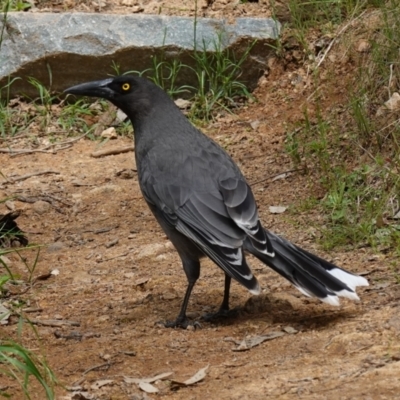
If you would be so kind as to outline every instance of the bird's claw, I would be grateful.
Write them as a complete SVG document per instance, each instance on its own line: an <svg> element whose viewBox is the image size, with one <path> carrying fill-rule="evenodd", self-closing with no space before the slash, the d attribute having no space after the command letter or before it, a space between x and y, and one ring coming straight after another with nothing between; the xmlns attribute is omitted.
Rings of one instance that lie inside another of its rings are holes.
<svg viewBox="0 0 400 400"><path fill-rule="evenodd" d="M217 312L204 314L201 318L203 320L209 322L213 322L220 319L224 319L237 317L239 313L239 309L240 308L236 307L233 309L219 309Z"/></svg>
<svg viewBox="0 0 400 400"><path fill-rule="evenodd" d="M164 327L169 328L178 328L187 329L193 326L194 330L203 328L202 327L202 325L197 321L191 321L186 317L184 318L178 318L174 321L170 321L160 322Z"/></svg>

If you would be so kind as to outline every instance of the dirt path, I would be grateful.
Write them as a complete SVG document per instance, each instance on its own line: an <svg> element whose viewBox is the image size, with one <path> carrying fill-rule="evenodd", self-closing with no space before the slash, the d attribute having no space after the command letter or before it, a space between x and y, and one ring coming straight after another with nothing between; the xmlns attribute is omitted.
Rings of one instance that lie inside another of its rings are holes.
<svg viewBox="0 0 400 400"><path fill-rule="evenodd" d="M240 317L217 324L204 323L201 330L170 330L157 325L157 321L174 318L179 308L186 281L177 255L153 219L139 192L136 173L131 180L117 177L116 172L134 168L133 154L129 153L97 159L89 156L99 145L88 140L81 140L72 148L54 155L40 153L14 158L1 154L2 173L9 175L52 169L60 174L35 177L5 186L0 195L51 196L62 201L27 203L14 201L16 208L23 211L18 223L27 232L31 242L49 245L42 251L35 276L57 268L61 274L37 285L24 296L30 307L43 310L29 315L35 319L79 321L79 327L37 327L50 365L63 384L88 390L100 399L143 398L137 384L126 384L123 377L145 377L171 371L175 380L185 380L205 366L210 365L206 378L199 384L173 392L161 383L162 395L172 399L199 399L216 394L223 399L304 398L322 399L391 398L398 396L400 357L398 337L400 326L397 304L400 293L385 263L365 252L335 253L335 261L351 270L370 274L371 287L360 291L362 303L345 302L337 309L306 298L273 272L251 260L264 289L261 297L252 297L238 284L233 285L232 305L241 308ZM266 115L257 132L249 129L249 121L265 115L262 103L243 111L237 120L214 124L208 132L232 153L251 181L289 170L292 166L281 148L283 136L270 128L279 123ZM268 205L289 205L307 194L307 178L293 173L285 179L254 186L262 218L271 229L310 249L319 251L308 230L307 215L269 215ZM191 300L190 315L194 318L217 307L222 297L223 273L210 262L204 262L201 277ZM244 352L232 351L238 346L232 341L279 331L286 327L294 328L298 333L289 333ZM15 255L9 255L13 268L26 278L26 270ZM73 331L86 336L82 340L55 338L56 333L69 336ZM129 138L108 142L104 147L129 145ZM2 328L2 335L13 335L15 324ZM94 385L97 381L112 380L98 390Z"/></svg>
<svg viewBox="0 0 400 400"><path fill-rule="evenodd" d="M150 377L165 372L173 372L172 379L183 381L208 365L207 375L199 384L172 391L166 382L155 383L163 397L170 399L371 399L400 399L400 319L398 308L400 289L391 270L391 260L365 249L324 254L316 243L314 223L322 218L314 211L293 213L289 210L279 215L269 214L270 205L296 206L310 195L310 179L299 172L291 172L276 180L265 179L292 170L293 166L284 150L285 124L301 119L302 106L314 89L304 80L300 86L292 86L293 77L305 76L302 68L276 64L269 77L262 78L256 94L259 101L241 110L238 117L226 115L204 130L231 153L253 185L264 225L309 250L319 253L352 271L365 274L372 286L358 291L362 300L359 304L343 300L341 308L334 308L306 298L272 271L250 260L263 288L262 296L252 298L245 289L234 283L232 291L232 306L240 309L238 317L217 324L203 323L203 328L195 331L166 329L156 323L176 316L187 283L177 255L154 220L140 194L136 173L117 175L122 170L135 168L132 152L96 159L89 155L101 145L85 139L54 155L39 153L12 158L0 153L1 172L7 176L49 170L58 172L0 186L0 199L17 194L43 200L30 203L13 200L14 206L23 212L18 222L32 243L45 244L34 277L58 268L59 275L38 282L23 297L29 307L38 310L28 315L33 319L79 322L79 326L38 326L42 347L54 372L62 384L88 394L73 399L147 399L159 396L142 392L135 383L127 383L124 378ZM210 262L205 261L189 307L190 317L195 318L218 307L223 294L223 273ZM239 346L234 342L272 332L284 332L281 336L246 351L233 351ZM27 279L27 270L16 255L7 255L12 267L23 279ZM10 324L1 328L0 338L15 337L17 319L13 317ZM23 343L34 350L40 350L31 329L25 329ZM340 103L346 82L340 81L328 102ZM103 147L131 145L130 139L120 138L106 143ZM237 6L251 15L256 14L255 2ZM71 399L71 392L58 387L59 399ZM30 266L36 253L25 254ZM86 2L71 2L71 6L83 7ZM234 2L216 2L229 8ZM42 399L41 395L35 393L31 398ZM5 204L0 204L0 213L5 211ZM336 70L346 69L349 65L341 65ZM266 14L259 6L259 14Z"/></svg>

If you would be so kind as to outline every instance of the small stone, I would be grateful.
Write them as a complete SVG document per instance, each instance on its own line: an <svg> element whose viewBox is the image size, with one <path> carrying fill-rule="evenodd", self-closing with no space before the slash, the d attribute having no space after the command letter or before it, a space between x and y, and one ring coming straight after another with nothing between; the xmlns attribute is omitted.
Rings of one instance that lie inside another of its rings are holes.
<svg viewBox="0 0 400 400"><path fill-rule="evenodd" d="M138 260L143 258L150 257L155 257L160 254L162 254L165 250L165 246L161 244L155 243L153 244L145 245L140 248L139 252L136 257Z"/></svg>
<svg viewBox="0 0 400 400"><path fill-rule="evenodd" d="M51 253L59 251L64 249L67 246L62 242L56 242L51 244L47 247L47 251Z"/></svg>
<svg viewBox="0 0 400 400"><path fill-rule="evenodd" d="M294 329L293 327L287 326L283 328L283 332L284 331L289 334L294 334L298 333L298 330Z"/></svg>
<svg viewBox="0 0 400 400"><path fill-rule="evenodd" d="M282 206L270 206L269 209L270 213L273 214L280 214L285 212L287 208L288 207Z"/></svg>
<svg viewBox="0 0 400 400"><path fill-rule="evenodd" d="M122 170L117 172L116 175L117 176L123 179L131 179L135 177L136 176L136 172L132 169L124 169Z"/></svg>
<svg viewBox="0 0 400 400"><path fill-rule="evenodd" d="M255 120L255 121L250 122L250 125L252 129L256 131L260 125L260 121L259 120Z"/></svg>
<svg viewBox="0 0 400 400"><path fill-rule="evenodd" d="M190 101L179 98L175 100L175 102L176 106L181 109L186 109L190 108L191 103Z"/></svg>
<svg viewBox="0 0 400 400"><path fill-rule="evenodd" d="M118 109L117 112L116 116L116 120L119 122L123 122L128 118L126 114L122 111Z"/></svg>
<svg viewBox="0 0 400 400"><path fill-rule="evenodd" d="M371 44L367 41L363 39L359 41L357 45L357 52L364 53L368 52L370 50L371 46Z"/></svg>
<svg viewBox="0 0 400 400"><path fill-rule="evenodd" d="M133 6L131 9L132 13L138 13L144 11L144 8L140 6Z"/></svg>
<svg viewBox="0 0 400 400"><path fill-rule="evenodd" d="M398 316L393 316L388 322L389 325L397 331L400 331L400 317Z"/></svg>
<svg viewBox="0 0 400 400"><path fill-rule="evenodd" d="M50 206L51 207L49 203L45 201L40 200L36 202L35 202L32 207L34 212L40 215L42 215L46 213L50 210Z"/></svg>
<svg viewBox="0 0 400 400"><path fill-rule="evenodd" d="M391 111L398 110L400 109L400 94L396 92L394 92L388 101L385 102L385 107Z"/></svg>
<svg viewBox="0 0 400 400"><path fill-rule="evenodd" d="M107 5L106 1L102 0L94 0L96 1L92 1L92 5L96 7L97 8L103 8Z"/></svg>
<svg viewBox="0 0 400 400"><path fill-rule="evenodd" d="M163 293L162 298L165 300L172 300L178 297L177 293L172 289Z"/></svg>
<svg viewBox="0 0 400 400"><path fill-rule="evenodd" d="M15 203L12 201L9 200L5 202L5 206L11 211L15 211Z"/></svg>
<svg viewBox="0 0 400 400"><path fill-rule="evenodd" d="M101 133L101 137L109 139L115 139L117 138L117 134L115 128L113 127L111 127L106 129Z"/></svg>
<svg viewBox="0 0 400 400"><path fill-rule="evenodd" d="M4 255L0 255L0 259L2 263L6 264L7 266L11 266L12 264L11 260L7 257Z"/></svg>
<svg viewBox="0 0 400 400"><path fill-rule="evenodd" d="M136 1L134 0L121 0L120 4L124 6L132 7L132 6L136 4Z"/></svg>
<svg viewBox="0 0 400 400"><path fill-rule="evenodd" d="M198 4L198 7L202 9L204 9L208 8L208 7L211 2L211 0L200 0Z"/></svg>
<svg viewBox="0 0 400 400"><path fill-rule="evenodd" d="M107 248L110 248L116 245L117 243L118 245L119 239L117 238L115 239L114 239L111 241L105 244L106 249Z"/></svg>

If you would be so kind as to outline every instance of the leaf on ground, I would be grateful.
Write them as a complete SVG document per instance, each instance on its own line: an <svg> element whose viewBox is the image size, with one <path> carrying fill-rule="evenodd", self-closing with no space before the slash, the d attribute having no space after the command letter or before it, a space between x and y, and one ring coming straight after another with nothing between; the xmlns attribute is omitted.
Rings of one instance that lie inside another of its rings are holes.
<svg viewBox="0 0 400 400"><path fill-rule="evenodd" d="M209 367L209 365L206 366L195 373L192 377L187 380L183 382L172 380L171 383L171 389L174 390L181 388L179 387L184 387L189 386L195 384L199 382L205 378L207 374L206 373Z"/></svg>
<svg viewBox="0 0 400 400"><path fill-rule="evenodd" d="M273 177L271 181L273 182L277 180L284 179L288 176L290 175L287 173L283 173L278 175L274 177Z"/></svg>
<svg viewBox="0 0 400 400"><path fill-rule="evenodd" d="M91 385L91 389L96 390L100 389L102 387L110 384L114 382L113 380L108 379L106 380L100 380L95 382Z"/></svg>
<svg viewBox="0 0 400 400"><path fill-rule="evenodd" d="M174 373L172 372L167 372L154 376L155 377L141 378L132 378L124 376L124 379L125 383L132 384L130 383L138 384L138 386L141 382L150 383L154 382L158 380L162 380L168 377Z"/></svg>
<svg viewBox="0 0 400 400"><path fill-rule="evenodd" d="M38 276L34 278L34 283L38 281L43 281L48 279L53 276L54 276L53 271L43 274L39 275Z"/></svg>
<svg viewBox="0 0 400 400"><path fill-rule="evenodd" d="M156 387L149 383L143 381L139 383L139 388L145 392L148 393L158 393L159 391L160 390Z"/></svg>
<svg viewBox="0 0 400 400"><path fill-rule="evenodd" d="M252 337L248 337L242 340L242 341L237 348L231 349L234 351L246 351L256 346L257 346L265 341L271 340L285 335L285 333L283 332L272 332L266 335Z"/></svg>
<svg viewBox="0 0 400 400"><path fill-rule="evenodd" d="M270 206L269 209L270 213L275 214L280 214L286 211L287 209L287 207L283 206Z"/></svg>
<svg viewBox="0 0 400 400"><path fill-rule="evenodd" d="M5 306L0 303L0 325L7 325L9 321L8 320L11 313Z"/></svg>
<svg viewBox="0 0 400 400"><path fill-rule="evenodd" d="M392 110L390 111L399 110L400 108L400 97L399 93L395 92L394 92L389 100L384 103L387 109Z"/></svg>
<svg viewBox="0 0 400 400"><path fill-rule="evenodd" d="M290 326L287 326L283 328L283 331L289 334L294 334L299 333L297 332L299 331L294 328Z"/></svg>
<svg viewBox="0 0 400 400"><path fill-rule="evenodd" d="M180 98L179 98L175 100L175 102L176 106L181 109L189 109L191 105L191 102L187 100Z"/></svg>
<svg viewBox="0 0 400 400"><path fill-rule="evenodd" d="M88 392L75 392L77 393L73 393L71 397L71 400L95 400L96 397Z"/></svg>

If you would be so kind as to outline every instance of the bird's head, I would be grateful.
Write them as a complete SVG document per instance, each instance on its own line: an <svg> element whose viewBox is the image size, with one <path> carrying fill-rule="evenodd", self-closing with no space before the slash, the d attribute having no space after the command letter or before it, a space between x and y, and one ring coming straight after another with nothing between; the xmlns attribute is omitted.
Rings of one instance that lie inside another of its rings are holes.
<svg viewBox="0 0 400 400"><path fill-rule="evenodd" d="M125 75L101 80L84 83L66 89L63 93L78 95L103 98L111 102L131 117L148 114L156 100L167 95L155 85L146 79L137 76Z"/></svg>

